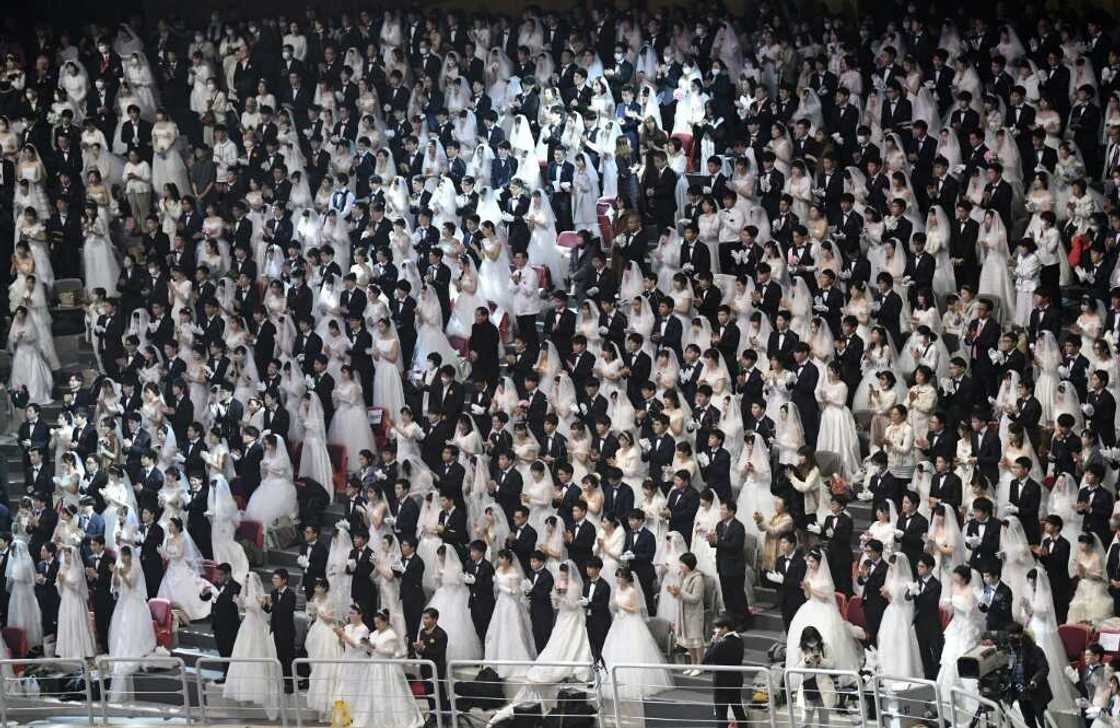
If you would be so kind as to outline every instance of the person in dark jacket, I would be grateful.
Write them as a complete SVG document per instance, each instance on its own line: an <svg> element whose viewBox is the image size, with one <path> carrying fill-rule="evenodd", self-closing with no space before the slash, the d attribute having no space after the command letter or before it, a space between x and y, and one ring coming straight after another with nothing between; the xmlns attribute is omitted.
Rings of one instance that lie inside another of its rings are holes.
<svg viewBox="0 0 1120 728"><path fill-rule="evenodd" d="M232 578L232 566L226 562L219 565L219 577L217 585L205 588L200 595L201 599L212 602L211 611L211 622L218 652L221 657L226 658L231 656L240 625L240 614L236 599L241 590L241 585ZM223 667L223 673L228 672L228 662ZM215 682L224 683L224 677Z"/></svg>
<svg viewBox="0 0 1120 728"><path fill-rule="evenodd" d="M713 706L715 721L713 725L725 728L730 726L727 716L729 707L738 725L747 725L747 718L742 702L743 673L736 670L725 671L721 670L713 672L712 681ZM714 619L715 634L703 658L703 665L730 666L742 666L744 654L744 644L742 638L735 630L735 617L724 613Z"/></svg>

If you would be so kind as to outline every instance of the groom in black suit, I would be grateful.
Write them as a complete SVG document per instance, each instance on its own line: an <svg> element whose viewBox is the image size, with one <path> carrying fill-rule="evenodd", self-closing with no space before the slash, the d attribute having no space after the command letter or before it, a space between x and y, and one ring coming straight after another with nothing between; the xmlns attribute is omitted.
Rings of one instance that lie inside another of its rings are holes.
<svg viewBox="0 0 1120 728"><path fill-rule="evenodd" d="M599 577L604 562L597 556L592 556L586 566L588 579L584 582L582 603L586 614L586 625L592 654L596 662L602 661L601 652L612 622L610 610L610 587L605 580Z"/></svg>
<svg viewBox="0 0 1120 728"><path fill-rule="evenodd" d="M480 641L484 642L489 628L495 605L494 582L495 570L485 557L487 547L484 541L476 540L470 543L469 557L464 567L465 580L469 587L469 608L472 621Z"/></svg>
<svg viewBox="0 0 1120 728"><path fill-rule="evenodd" d="M797 545L797 535L791 531L782 534L779 539L780 556L776 559L774 571L768 574L770 582L778 584L780 605L784 627L787 632L794 616L806 600L802 583L805 579L807 567L803 554Z"/></svg>
<svg viewBox="0 0 1120 728"><path fill-rule="evenodd" d="M880 591L884 585L888 569L886 561L882 558L883 548L882 542L876 539L870 539L864 547L865 560L860 564L858 582L863 588L863 606L865 618L865 630L869 644L877 644L877 634L887 603Z"/></svg>
<svg viewBox="0 0 1120 728"><path fill-rule="evenodd" d="M551 597L554 581L550 571L545 568L546 557L544 553L534 549L529 559L531 570L528 578L531 584L528 594L530 606L530 616L534 641L538 653L544 650L551 636L555 620L555 611L552 606ZM563 563L560 567L563 571L567 566Z"/></svg>
<svg viewBox="0 0 1120 728"><path fill-rule="evenodd" d="M939 668L943 641L940 619L939 603L941 592L941 583L931 575L935 565L932 555L923 552L918 559L916 588L909 588L905 596L906 600L914 602L914 628L917 638L923 669L926 679L935 679Z"/></svg>
<svg viewBox="0 0 1120 728"><path fill-rule="evenodd" d="M289 576L286 569L280 568L274 571L272 577L273 590L268 597L262 599L262 609L271 615L270 624L277 655L282 667L285 694L292 694L294 686L292 680L292 664L295 648L295 631L294 616L296 601L295 591L288 587Z"/></svg>
<svg viewBox="0 0 1120 728"><path fill-rule="evenodd" d="M1006 630L1014 621L1012 614L1013 595L1008 585L1000 580L1002 568L998 562L994 561L981 568L984 585L981 599L977 608L986 615L986 621L985 630L990 632Z"/></svg>
<svg viewBox="0 0 1120 728"><path fill-rule="evenodd" d="M235 643L241 620L235 597L240 594L241 587L232 577L231 565L223 562L219 567L219 581L216 588L206 587L199 597L205 601L212 601L211 618L216 645L219 655L224 658L230 657ZM228 672L228 662L223 667L223 673ZM224 677L216 681L220 684L225 682Z"/></svg>

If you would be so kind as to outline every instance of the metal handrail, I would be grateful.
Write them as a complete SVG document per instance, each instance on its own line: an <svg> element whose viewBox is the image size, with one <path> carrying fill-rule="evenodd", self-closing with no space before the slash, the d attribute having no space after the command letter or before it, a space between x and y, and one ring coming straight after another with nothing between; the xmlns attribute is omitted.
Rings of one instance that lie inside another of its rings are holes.
<svg viewBox="0 0 1120 728"><path fill-rule="evenodd" d="M767 667L755 665L702 665L666 663L656 665L636 663L621 663L611 667L609 671L615 724L619 727L623 725L620 709L621 700L618 691L619 682L617 675L619 671L655 668L672 672L699 671L703 673L736 672L746 675L764 675L767 698L767 722L771 728L776 728L774 693L771 670ZM710 719L704 719L704 724L710 723ZM646 698L643 702L652 702Z"/></svg>
<svg viewBox="0 0 1120 728"><path fill-rule="evenodd" d="M13 725L9 722L8 711L8 687L9 679L3 676L4 666L11 667L14 675L15 667L20 666L26 667L37 665L71 666L81 673L85 687L87 722L92 727L95 723L92 694L89 671L89 666L84 660L48 658L41 657L39 658L7 659L0 659L0 726Z"/></svg>
<svg viewBox="0 0 1120 728"><path fill-rule="evenodd" d="M434 661L425 659L348 659L344 658L328 659L296 658L292 664L292 676L298 675L297 665L307 665L309 670L312 666L331 664L367 667L374 662L415 667L426 667L431 670L433 684L439 680L439 675ZM436 705L434 713L437 728L444 728L443 715L450 708L444 705L438 686L435 684L434 698ZM296 728L303 728L303 707L297 699L295 705Z"/></svg>
<svg viewBox="0 0 1120 728"><path fill-rule="evenodd" d="M876 715L882 720L883 716L910 718L909 706L904 706L901 712L893 713L888 710L889 704L885 705L884 700L920 702L915 700L900 697L899 693L903 691L910 692L916 689L933 690L932 707L937 725L943 725L943 706L939 686L936 681L922 678L900 677L888 675L875 675L872 679L872 690Z"/></svg>
<svg viewBox="0 0 1120 728"><path fill-rule="evenodd" d="M109 701L105 683L105 677L107 673L111 675L111 669L106 669L114 663L136 663L141 666L149 665L167 668L178 669L181 689L182 707L188 725L193 724L185 662L179 657L151 655L142 658L120 658L108 656L97 657L95 663L98 669L98 678L102 716L105 723L109 723Z"/></svg>
<svg viewBox="0 0 1120 728"><path fill-rule="evenodd" d="M796 704L796 693L789 678L792 675L828 677L845 679L845 686L850 680L854 685L854 692L857 697L857 704L861 713L860 724L864 723L862 714L865 698L864 685L859 672L852 670L845 670L810 668L797 668L784 668L783 674L786 696L788 716L791 727L799 724L795 714ZM836 693L842 692L838 687Z"/></svg>
<svg viewBox="0 0 1120 728"><path fill-rule="evenodd" d="M235 663L264 663L271 664L275 669L277 693L280 697L279 701L279 715L282 728L288 728L287 702L284 698L284 680L282 676L282 666L277 658L244 658L200 657L195 662L196 675L195 675L201 725L209 724L205 689L206 681L202 672L204 665L227 665Z"/></svg>
<svg viewBox="0 0 1120 728"><path fill-rule="evenodd" d="M469 681L456 678L456 670L464 668L501 667L542 667L571 668L573 672L580 671L586 671L591 678L589 682L593 684L597 700L602 706L602 687L599 673L591 662L569 661L543 662L532 660L453 660L448 662L448 694L451 705L449 706L452 723L452 728L458 728L460 724L458 708L456 706L456 694L455 687L457 683ZM587 684L576 680L570 684ZM532 684L525 680L524 685ZM601 718L601 709L598 714Z"/></svg>

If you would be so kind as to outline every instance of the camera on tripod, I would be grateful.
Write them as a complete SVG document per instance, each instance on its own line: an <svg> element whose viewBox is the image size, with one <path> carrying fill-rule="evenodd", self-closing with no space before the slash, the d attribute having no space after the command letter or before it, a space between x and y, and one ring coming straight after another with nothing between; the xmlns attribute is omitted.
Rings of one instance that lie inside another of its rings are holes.
<svg viewBox="0 0 1120 728"><path fill-rule="evenodd" d="M984 642L962 655L958 659L958 673L961 678L977 680L981 696L996 701L1006 700L1011 687L1010 654L1007 635L1001 632L993 632L984 634Z"/></svg>

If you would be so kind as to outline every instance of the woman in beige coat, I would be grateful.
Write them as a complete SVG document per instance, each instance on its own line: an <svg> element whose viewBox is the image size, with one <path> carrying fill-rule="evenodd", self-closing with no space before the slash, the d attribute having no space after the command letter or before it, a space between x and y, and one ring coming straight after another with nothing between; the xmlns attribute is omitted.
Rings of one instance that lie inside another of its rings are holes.
<svg viewBox="0 0 1120 728"><path fill-rule="evenodd" d="M691 664L698 665L702 663L704 647L704 583L703 574L696 570L698 559L691 553L685 553L680 557L681 581L679 585L669 588L678 599L680 607L675 627L677 643L687 649ZM700 670L690 670L686 675L700 675Z"/></svg>

